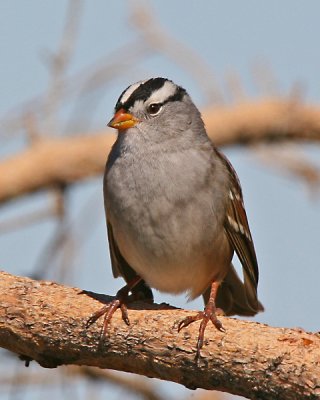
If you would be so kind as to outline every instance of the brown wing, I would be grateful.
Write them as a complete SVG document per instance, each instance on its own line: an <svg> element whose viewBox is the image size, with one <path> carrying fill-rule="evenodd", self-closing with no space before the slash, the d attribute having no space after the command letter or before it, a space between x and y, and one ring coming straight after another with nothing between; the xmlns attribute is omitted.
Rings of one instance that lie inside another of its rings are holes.
<svg viewBox="0 0 320 400"><path fill-rule="evenodd" d="M220 153L219 153L229 171L231 179L231 184L229 194L229 201L225 223L225 229L228 237L242 265L244 274L244 283L249 306L255 311L261 310L262 307L257 298L257 288L259 275L257 258L244 206L241 187L236 173L229 161Z"/></svg>
<svg viewBox="0 0 320 400"><path fill-rule="evenodd" d="M122 255L120 251L114 238L112 227L110 223L107 218L107 227L109 247L113 275L115 278L121 276L125 279L127 283L129 282L137 275Z"/></svg>
<svg viewBox="0 0 320 400"><path fill-rule="evenodd" d="M114 277L122 276L128 284L130 282L138 275L136 273L122 255L120 251L114 238L112 227L110 223L107 218L107 226L108 238L112 270ZM141 299L153 302L153 296L152 291L148 285L147 285L143 279L131 290L134 292L137 299Z"/></svg>
<svg viewBox="0 0 320 400"><path fill-rule="evenodd" d="M107 219L107 230L109 246L109 249L111 261L113 276L116 278L123 275L122 267L124 259L121 254L116 243L114 238L111 224L110 224Z"/></svg>

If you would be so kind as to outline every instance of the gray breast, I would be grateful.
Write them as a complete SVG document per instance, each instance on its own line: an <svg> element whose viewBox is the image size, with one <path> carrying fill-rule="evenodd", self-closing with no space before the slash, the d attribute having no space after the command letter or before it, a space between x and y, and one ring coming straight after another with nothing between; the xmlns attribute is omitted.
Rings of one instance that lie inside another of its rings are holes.
<svg viewBox="0 0 320 400"><path fill-rule="evenodd" d="M153 282L152 270L162 271L165 269L173 274L181 273L183 268L201 265L209 264L214 251L213 245L222 229L224 211L227 200L213 190L213 179L222 179L211 159L213 153L191 149L182 151L152 152L149 148L146 155L141 150L137 153L129 152L118 153L106 174L105 197L107 211L119 249L134 269L155 287L161 288L161 283ZM186 290L190 282L181 283L181 290ZM171 286L166 282L165 287Z"/></svg>

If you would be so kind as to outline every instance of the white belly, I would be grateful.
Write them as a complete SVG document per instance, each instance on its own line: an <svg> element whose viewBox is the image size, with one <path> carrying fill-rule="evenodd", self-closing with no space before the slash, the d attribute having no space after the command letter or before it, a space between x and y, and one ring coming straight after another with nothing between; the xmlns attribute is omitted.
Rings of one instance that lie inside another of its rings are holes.
<svg viewBox="0 0 320 400"><path fill-rule="evenodd" d="M179 224L179 218L173 217L174 221L159 219L154 225L147 216L145 223L127 226L118 219L113 228L115 239L122 254L135 271L152 287L164 292L175 293L188 292L191 299L200 295L210 284L214 280L222 280L227 272L232 258L232 252L223 228L218 235L205 221L199 221L196 225L186 221L186 225Z"/></svg>

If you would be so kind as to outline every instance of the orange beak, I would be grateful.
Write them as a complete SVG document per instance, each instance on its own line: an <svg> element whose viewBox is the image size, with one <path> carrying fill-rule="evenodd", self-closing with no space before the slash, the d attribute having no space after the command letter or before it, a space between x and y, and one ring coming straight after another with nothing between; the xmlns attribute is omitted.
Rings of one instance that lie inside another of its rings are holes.
<svg viewBox="0 0 320 400"><path fill-rule="evenodd" d="M111 127L120 131L130 128L136 125L139 121L135 118L130 113L126 113L124 109L122 108L118 110L108 124L109 127Z"/></svg>

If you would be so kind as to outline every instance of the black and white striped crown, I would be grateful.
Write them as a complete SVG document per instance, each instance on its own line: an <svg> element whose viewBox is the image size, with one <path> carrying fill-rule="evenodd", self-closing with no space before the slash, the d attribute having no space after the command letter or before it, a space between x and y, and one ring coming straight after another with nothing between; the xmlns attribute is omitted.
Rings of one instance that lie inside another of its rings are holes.
<svg viewBox="0 0 320 400"><path fill-rule="evenodd" d="M158 103L163 104L172 101L177 101L181 100L186 93L185 89L177 85L170 80L165 78L157 77L135 83L131 85L123 91L118 100L115 107L115 112L122 108L129 110L133 106L135 102L140 100L144 102L148 99L150 103Z"/></svg>

